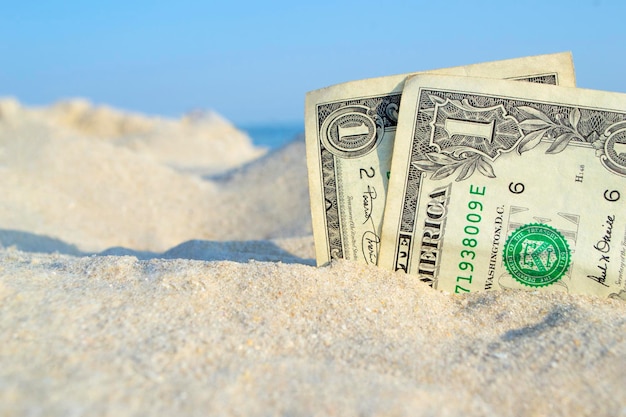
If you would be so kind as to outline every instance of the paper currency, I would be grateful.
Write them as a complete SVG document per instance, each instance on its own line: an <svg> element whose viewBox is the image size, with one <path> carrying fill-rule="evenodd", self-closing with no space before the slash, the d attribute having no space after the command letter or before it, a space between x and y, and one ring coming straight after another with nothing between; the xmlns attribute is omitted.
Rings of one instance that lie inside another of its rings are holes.
<svg viewBox="0 0 626 417"><path fill-rule="evenodd" d="M323 265L334 259L343 258L373 264L377 263L380 244L380 236L401 94L407 74L346 83L311 92L306 95L305 123L310 193L317 263ZM436 70L431 72L441 74L503 78L572 86L576 83L572 61L570 53L561 53Z"/></svg>
<svg viewBox="0 0 626 417"><path fill-rule="evenodd" d="M626 95L606 92L464 77L414 76L406 82L403 93L384 220L379 266L414 274L437 289L458 293L510 288L542 289L624 298L626 282Z"/></svg>

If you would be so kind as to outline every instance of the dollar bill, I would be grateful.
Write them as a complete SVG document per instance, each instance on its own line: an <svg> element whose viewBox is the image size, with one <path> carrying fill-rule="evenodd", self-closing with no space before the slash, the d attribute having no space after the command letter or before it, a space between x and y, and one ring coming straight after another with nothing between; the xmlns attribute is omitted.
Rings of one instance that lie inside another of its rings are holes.
<svg viewBox="0 0 626 417"><path fill-rule="evenodd" d="M438 289L456 293L512 288L536 289L591 294L608 297L624 297L626 285L626 95L606 92L464 77L414 76L406 82L402 98L385 213L379 266L413 274Z"/></svg>
<svg viewBox="0 0 626 417"><path fill-rule="evenodd" d="M305 107L305 130L312 214L317 263L323 265L334 259L341 258L376 264L379 252L381 228L401 95L407 74L350 82L307 93ZM503 78L569 86L575 86L574 70L570 53L553 54L436 70L431 72L441 74Z"/></svg>

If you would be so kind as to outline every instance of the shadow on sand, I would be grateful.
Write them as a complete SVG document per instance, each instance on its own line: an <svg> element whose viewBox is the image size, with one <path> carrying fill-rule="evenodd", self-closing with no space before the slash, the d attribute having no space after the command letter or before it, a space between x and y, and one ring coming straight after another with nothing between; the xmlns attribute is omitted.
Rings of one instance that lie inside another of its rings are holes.
<svg viewBox="0 0 626 417"><path fill-rule="evenodd" d="M46 253L50 254L55 253L76 256L134 256L140 260L159 259L184 259L208 261L230 261L244 263L251 261L314 265L316 260L298 257L281 248L273 242L265 240L241 241L220 241L190 240L161 253L141 251L120 247L113 247L97 253L80 251L76 246L55 238L28 232L6 229L0 229L0 247L6 248L13 247L23 252Z"/></svg>

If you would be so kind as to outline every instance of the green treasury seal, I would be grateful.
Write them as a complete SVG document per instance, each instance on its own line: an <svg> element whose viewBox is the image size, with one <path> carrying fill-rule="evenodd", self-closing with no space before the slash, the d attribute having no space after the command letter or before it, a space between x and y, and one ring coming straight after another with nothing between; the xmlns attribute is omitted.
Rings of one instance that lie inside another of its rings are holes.
<svg viewBox="0 0 626 417"><path fill-rule="evenodd" d="M525 285L533 287L547 286L559 280L566 274L571 262L571 253L566 240L562 234L553 227L543 224L527 224L516 229L508 238L504 246L503 256L505 265L508 271L516 280Z"/></svg>

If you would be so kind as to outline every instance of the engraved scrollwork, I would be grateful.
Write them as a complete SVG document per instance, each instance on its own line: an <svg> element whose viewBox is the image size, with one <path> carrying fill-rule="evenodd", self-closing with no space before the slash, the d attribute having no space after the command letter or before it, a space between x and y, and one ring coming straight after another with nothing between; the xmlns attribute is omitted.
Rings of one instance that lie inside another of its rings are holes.
<svg viewBox="0 0 626 417"><path fill-rule="evenodd" d="M562 152L569 144L573 140L579 142L587 142L578 129L579 123L581 119L581 110L575 107L566 115L557 112L555 122L546 114L539 109L529 106L520 106L516 109L527 118L520 123L520 127L525 133L524 137L520 142L517 149L520 155L534 148L544 139L552 140L553 142L546 151L547 154L554 154Z"/></svg>
<svg viewBox="0 0 626 417"><path fill-rule="evenodd" d="M615 174L622 176L626 176L626 122L620 122L608 127L598 140L593 143L596 153L604 167Z"/></svg>
<svg viewBox="0 0 626 417"><path fill-rule="evenodd" d="M326 118L321 128L321 138L325 148L334 155L345 158L356 158L364 155L372 151L376 146L382 137L384 132L384 127L382 119L376 113L371 111L367 106L357 105L353 105L340 108L336 110Z"/></svg>
<svg viewBox="0 0 626 417"><path fill-rule="evenodd" d="M418 170L431 173L431 179L442 179L457 173L456 182L466 179L477 171L488 177L496 177L491 164L501 153L515 149L520 155L533 149L543 142L548 144L545 154L559 154L572 145L594 147L604 167L617 175L626 176L626 123L624 114L601 111L594 109L552 105L519 101L510 102L506 105L494 98L449 94L449 98L426 92L421 101L423 107L420 111L429 128L427 133L423 129L419 133L429 135L430 139L423 137L421 144L427 143L417 154L412 163ZM496 128L503 125L505 134L499 137Z"/></svg>
<svg viewBox="0 0 626 417"><path fill-rule="evenodd" d="M456 182L469 178L476 171L492 179L496 176L490 161L494 161L501 153L512 151L522 136L518 121L514 117L510 116L502 105L498 105L481 108L473 106L466 100L457 100L443 99L437 96L431 95L430 100L435 103L434 108L428 110L432 117L430 124L431 130L429 144L434 151L424 153L425 159L414 161L413 165L423 171L432 172L431 179L436 180L443 179L457 172Z"/></svg>

